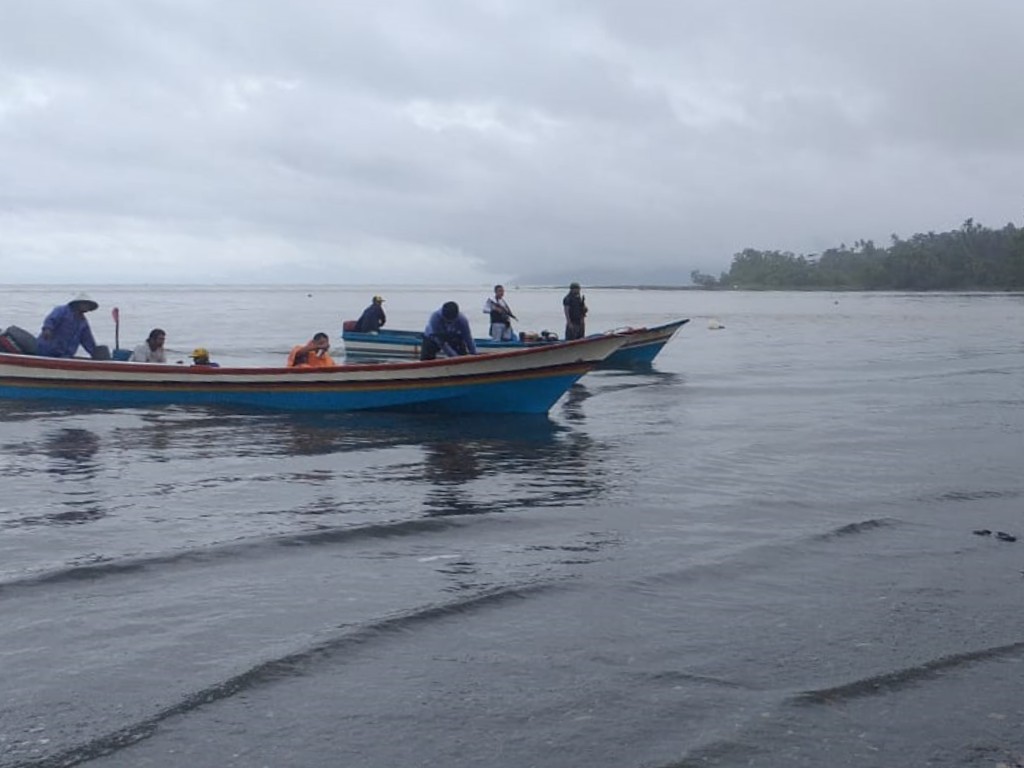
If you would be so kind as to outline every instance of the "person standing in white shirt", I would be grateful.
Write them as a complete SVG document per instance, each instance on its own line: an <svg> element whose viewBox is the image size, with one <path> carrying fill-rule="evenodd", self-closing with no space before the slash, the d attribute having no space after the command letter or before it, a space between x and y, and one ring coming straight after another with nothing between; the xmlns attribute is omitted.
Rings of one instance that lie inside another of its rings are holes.
<svg viewBox="0 0 1024 768"><path fill-rule="evenodd" d="M494 290L494 295L486 300L483 307L483 312L490 315L490 338L495 341L509 341L513 339L511 323L512 319L518 319L512 312L504 296L505 291L503 285L495 285Z"/></svg>

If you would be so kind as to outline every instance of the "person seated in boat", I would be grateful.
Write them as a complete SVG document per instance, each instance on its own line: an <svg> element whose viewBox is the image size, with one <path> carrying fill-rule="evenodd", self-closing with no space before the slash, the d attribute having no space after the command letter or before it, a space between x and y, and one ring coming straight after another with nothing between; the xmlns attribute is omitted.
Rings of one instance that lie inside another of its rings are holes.
<svg viewBox="0 0 1024 768"><path fill-rule="evenodd" d="M166 363L166 353L164 347L166 336L165 330L159 328L155 328L150 331L146 341L135 348L129 360L131 362L154 363Z"/></svg>
<svg viewBox="0 0 1024 768"><path fill-rule="evenodd" d="M478 353L473 339L468 320L460 311L457 303L449 300L439 309L432 313L425 329L421 347L420 360L434 360L440 352L448 357Z"/></svg>
<svg viewBox="0 0 1024 768"><path fill-rule="evenodd" d="M68 303L54 307L44 320L40 334L37 339L37 354L44 357L67 358L74 357L80 345L92 358L97 356L98 348L85 314L98 309L98 303L82 292Z"/></svg>
<svg viewBox="0 0 1024 768"><path fill-rule="evenodd" d="M294 347L290 352L287 363L287 367L327 367L336 365L328 353L330 346L328 334L322 332L317 332L310 341L305 344Z"/></svg>
<svg viewBox="0 0 1024 768"><path fill-rule="evenodd" d="M386 324L386 315L383 309L384 300L380 295L373 296L371 304L365 309L357 321L354 330L363 333L376 333Z"/></svg>
<svg viewBox="0 0 1024 768"><path fill-rule="evenodd" d="M192 366L197 367L219 367L218 363L211 361L208 350L204 348L195 348L190 356L192 360Z"/></svg>
<svg viewBox="0 0 1024 768"><path fill-rule="evenodd" d="M585 299L581 293L581 285L577 282L571 282L569 293L563 298L563 307L566 321L565 332L565 341L579 339L585 337L585 320L588 310L585 303Z"/></svg>
<svg viewBox="0 0 1024 768"><path fill-rule="evenodd" d="M490 316L490 338L494 341L509 341L513 339L511 320L516 319L504 297L505 291L503 285L495 285L494 290L494 295L486 300L482 311Z"/></svg>

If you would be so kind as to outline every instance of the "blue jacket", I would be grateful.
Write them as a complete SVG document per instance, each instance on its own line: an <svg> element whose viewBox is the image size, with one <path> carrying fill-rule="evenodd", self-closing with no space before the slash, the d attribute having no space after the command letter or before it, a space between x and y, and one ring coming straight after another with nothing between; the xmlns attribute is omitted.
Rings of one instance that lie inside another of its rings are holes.
<svg viewBox="0 0 1024 768"><path fill-rule="evenodd" d="M457 350L461 347L460 340L464 343L469 354L478 354L468 321L464 314L460 313L455 320L450 321L444 318L440 309L432 313L424 332L424 336L433 339L447 356L456 356L460 354Z"/></svg>
<svg viewBox="0 0 1024 768"><path fill-rule="evenodd" d="M69 304L56 306L44 320L42 329L49 332L49 339L44 338L43 332L37 339L38 355L50 357L69 358L74 356L80 344L91 356L95 351L96 345L91 329L85 316L74 311Z"/></svg>

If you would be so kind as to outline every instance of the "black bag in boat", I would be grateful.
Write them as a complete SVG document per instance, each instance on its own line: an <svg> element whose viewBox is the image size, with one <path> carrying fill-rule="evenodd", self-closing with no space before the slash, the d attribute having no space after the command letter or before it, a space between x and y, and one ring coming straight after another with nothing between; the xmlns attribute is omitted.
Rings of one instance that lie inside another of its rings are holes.
<svg viewBox="0 0 1024 768"><path fill-rule="evenodd" d="M35 336L20 327L11 325L0 336L0 351L14 354L37 355L37 344Z"/></svg>

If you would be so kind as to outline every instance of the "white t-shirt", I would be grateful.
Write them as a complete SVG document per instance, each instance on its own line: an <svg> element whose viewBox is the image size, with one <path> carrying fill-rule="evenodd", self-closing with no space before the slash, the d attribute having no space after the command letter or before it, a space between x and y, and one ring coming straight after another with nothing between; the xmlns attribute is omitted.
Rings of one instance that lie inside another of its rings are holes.
<svg viewBox="0 0 1024 768"><path fill-rule="evenodd" d="M507 314L510 314L510 308L504 298L498 299L494 297L490 297L485 300L483 307L483 313L490 314L494 308L498 308L502 310Z"/></svg>
<svg viewBox="0 0 1024 768"><path fill-rule="evenodd" d="M158 363L166 363L166 354L163 346L153 351L147 341L136 347L133 352L130 361L135 362Z"/></svg>

